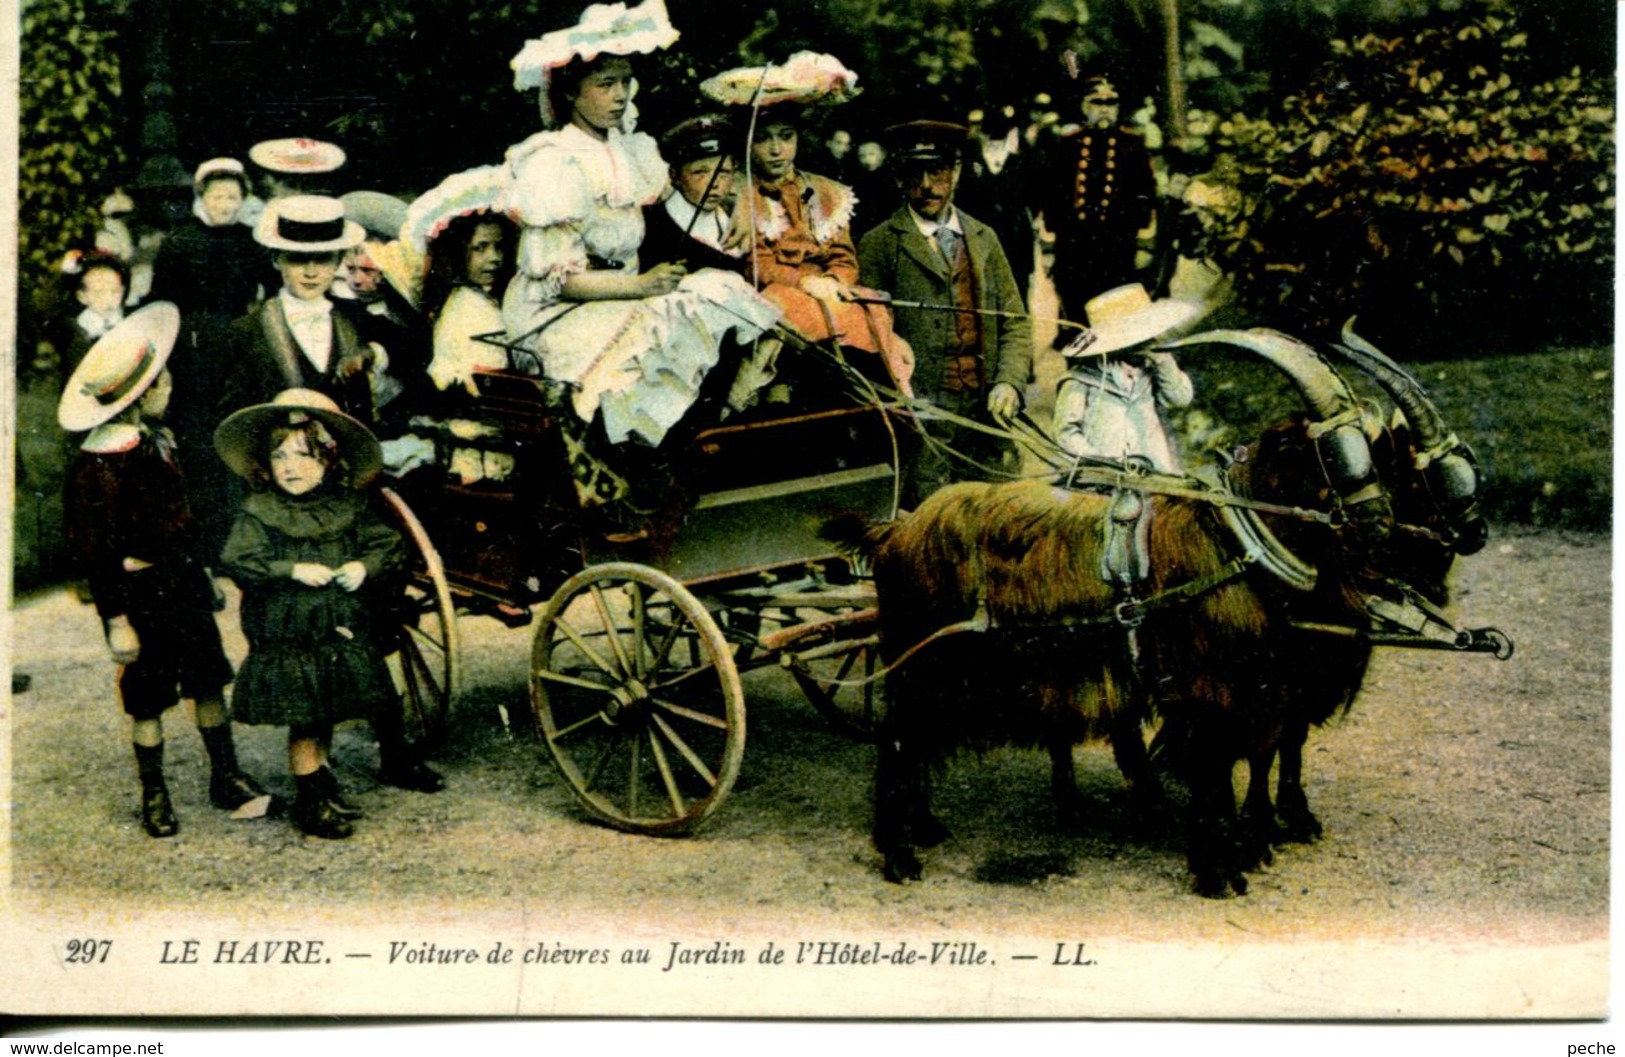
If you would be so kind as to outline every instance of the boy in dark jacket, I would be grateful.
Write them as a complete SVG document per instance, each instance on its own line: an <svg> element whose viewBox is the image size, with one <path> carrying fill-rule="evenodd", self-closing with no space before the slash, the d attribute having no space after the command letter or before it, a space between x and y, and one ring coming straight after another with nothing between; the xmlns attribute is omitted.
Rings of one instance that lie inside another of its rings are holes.
<svg viewBox="0 0 1625 1057"><path fill-rule="evenodd" d="M179 313L172 304L160 301L132 315L91 347L66 385L58 407L58 423L69 432L90 431L69 470L63 499L69 545L88 582L114 661L119 665L118 690L125 712L132 717L132 740L142 787L140 818L151 837L174 836L179 827L164 777L162 714L184 696L194 701L196 720L211 762L210 801L218 808L257 816L270 808L270 798L239 768L222 689L233 677L215 621L212 586L196 555L195 529L171 434L154 422L166 412L172 386L165 364L179 331Z"/></svg>

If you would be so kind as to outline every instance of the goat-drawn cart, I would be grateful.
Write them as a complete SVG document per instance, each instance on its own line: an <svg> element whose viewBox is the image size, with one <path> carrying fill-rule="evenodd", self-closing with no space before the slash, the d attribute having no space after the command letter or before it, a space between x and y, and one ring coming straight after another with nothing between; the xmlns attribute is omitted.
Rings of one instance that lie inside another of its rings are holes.
<svg viewBox="0 0 1625 1057"><path fill-rule="evenodd" d="M459 682L456 614L485 614L516 626L533 623L529 695L533 725L584 810L613 827L646 834L679 834L708 816L725 799L740 769L748 729L741 674L774 665L789 669L811 703L848 735L867 736L875 723L875 604L871 586L816 531L831 514L853 510L884 518L895 512L900 452L909 441L902 413L892 405L831 394L827 405L772 417L759 412L697 431L671 456L681 494L640 531L622 532L581 509L558 422L559 391L545 378L500 372L478 375L479 394L461 416L415 432L436 435L436 464L410 473L387 494L416 556L402 626L401 681L410 717L426 737L440 733Z"/></svg>

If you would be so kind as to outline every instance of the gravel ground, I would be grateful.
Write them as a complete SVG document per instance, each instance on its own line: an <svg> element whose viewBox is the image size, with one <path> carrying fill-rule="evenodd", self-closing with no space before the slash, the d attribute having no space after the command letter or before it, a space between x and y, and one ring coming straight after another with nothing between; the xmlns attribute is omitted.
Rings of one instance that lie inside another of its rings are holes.
<svg viewBox="0 0 1625 1057"><path fill-rule="evenodd" d="M834 733L777 671L748 676L749 736L742 775L729 799L697 835L676 841L624 835L587 822L536 743L504 732L498 705L523 718L529 632L477 617L462 621L467 679L440 765L450 786L433 797L375 785L376 751L364 726L340 728L335 761L368 815L349 842L306 840L284 820L233 821L207 807L204 754L184 709L168 714L171 783L183 829L175 840L151 841L138 828L134 768L93 611L62 591L21 603L13 614L14 663L33 677L33 689L12 701L12 899L25 917L159 908L179 916L225 913L240 921L316 905L348 927L385 920L521 921L526 932L613 928L640 934L727 924L740 937L807 933L884 937L944 929L1018 945L1020 937L1072 938L1125 945L1219 945L1227 956L1325 947L1331 960L1373 944L1391 952L1490 950L1533 963L1556 955L1566 997L1554 999L1549 977L1525 1005L1476 1006L1470 979L1422 976L1404 1002L1329 987L1337 974L1212 1008L1198 988L1151 998L1107 992L1061 1009L1221 1015L1458 1015L1584 1015L1602 1010L1609 884L1609 539L1505 532L1458 570L1455 613L1463 625L1499 625L1518 642L1513 660L1433 652L1381 651L1354 711L1310 740L1306 790L1328 833L1318 844L1284 848L1243 898L1209 902L1191 894L1175 827L1136 828L1107 748L1078 749L1080 785L1099 810L1081 823L1063 824L1050 804L1044 755L1015 749L957 759L940 785L939 810L957 838L927 854L925 882L900 888L883 882L866 834L873 749ZM282 730L239 727L244 764L287 794ZM773 995L763 1011L829 1010ZM1382 990L1382 961L1351 974Z"/></svg>

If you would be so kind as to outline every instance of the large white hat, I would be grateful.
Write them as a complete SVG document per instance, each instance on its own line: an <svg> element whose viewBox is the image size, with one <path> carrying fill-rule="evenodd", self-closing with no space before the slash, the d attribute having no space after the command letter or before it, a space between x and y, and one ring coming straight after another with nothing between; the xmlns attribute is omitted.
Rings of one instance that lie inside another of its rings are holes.
<svg viewBox="0 0 1625 1057"><path fill-rule="evenodd" d="M271 429L281 425L296 425L315 419L333 439L352 476L351 484L358 488L370 483L382 469L381 449L376 437L363 423L343 412L331 398L317 390L295 388L282 391L271 402L242 409L227 417L214 431L214 446L221 458L234 473L245 477L264 459Z"/></svg>
<svg viewBox="0 0 1625 1057"><path fill-rule="evenodd" d="M837 104L849 101L862 91L856 85L858 76L833 55L802 50L792 55L782 64L735 68L716 75L701 83L700 90L706 96L719 102L738 105L769 105L788 102L804 104Z"/></svg>
<svg viewBox="0 0 1625 1057"><path fill-rule="evenodd" d="M112 420L136 402L163 370L180 328L180 312L173 303L156 301L131 314L97 340L73 372L60 397L57 420L64 430L80 433Z"/></svg>
<svg viewBox="0 0 1625 1057"><path fill-rule="evenodd" d="M1087 301L1085 312L1092 340L1085 343L1073 342L1079 347L1074 355L1098 355L1126 348L1164 335L1176 328L1197 318L1202 313L1203 305L1176 299L1152 300L1142 284L1132 283L1108 290Z"/></svg>
<svg viewBox="0 0 1625 1057"><path fill-rule="evenodd" d="M365 240L365 231L359 223L346 219L344 202L336 198L312 195L298 195L269 201L255 227L254 237L257 242L273 250L310 253L348 250Z"/></svg>
<svg viewBox="0 0 1625 1057"><path fill-rule="evenodd" d="M479 212L496 213L502 211L509 189L509 171L506 166L492 165L473 168L449 175L438 185L410 203L400 228L400 236L420 257L427 253L430 243L457 217Z"/></svg>
<svg viewBox="0 0 1625 1057"><path fill-rule="evenodd" d="M550 112L549 83L553 71L577 59L590 61L604 54L621 56L644 54L668 47L681 36L672 25L663 0L645 0L634 8L622 3L588 5L576 25L527 41L523 49L510 61L516 90L541 88L540 102L543 119L551 123L558 117Z"/></svg>

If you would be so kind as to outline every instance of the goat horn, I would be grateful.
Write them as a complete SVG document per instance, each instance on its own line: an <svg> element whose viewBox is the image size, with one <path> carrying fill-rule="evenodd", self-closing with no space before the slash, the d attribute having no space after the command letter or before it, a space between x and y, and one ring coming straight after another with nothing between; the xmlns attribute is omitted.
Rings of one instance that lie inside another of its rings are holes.
<svg viewBox="0 0 1625 1057"><path fill-rule="evenodd" d="M1308 345L1284 333L1266 328L1256 328L1249 330L1222 329L1199 333L1158 346L1165 348L1214 343L1235 345L1256 353L1280 369L1293 379L1315 415L1322 419L1330 419L1347 412L1356 406L1356 401L1346 382Z"/></svg>
<svg viewBox="0 0 1625 1057"><path fill-rule="evenodd" d="M1413 465L1419 470L1432 470L1434 485L1442 494L1454 500L1465 501L1475 497L1479 488L1480 470L1472 450L1453 435L1436 405L1413 375L1353 331L1354 316L1343 327L1341 344L1332 343L1331 348L1371 376L1390 395L1414 431Z"/></svg>
<svg viewBox="0 0 1625 1057"><path fill-rule="evenodd" d="M1388 393L1415 431L1419 451L1435 452L1448 442L1449 432L1442 415L1416 378L1388 356L1353 331L1354 317L1350 317L1342 329L1341 343L1334 343L1330 347L1370 376Z"/></svg>
<svg viewBox="0 0 1625 1057"><path fill-rule="evenodd" d="M1246 330L1216 330L1196 334L1162 346L1169 347L1214 343L1230 344L1255 352L1292 378L1315 416L1329 428L1322 440L1331 455L1329 468L1340 483L1339 491L1346 497L1367 494L1370 488L1381 495L1381 482L1377 479L1368 440L1353 418L1358 403L1344 379L1310 346L1284 333L1266 328Z"/></svg>

